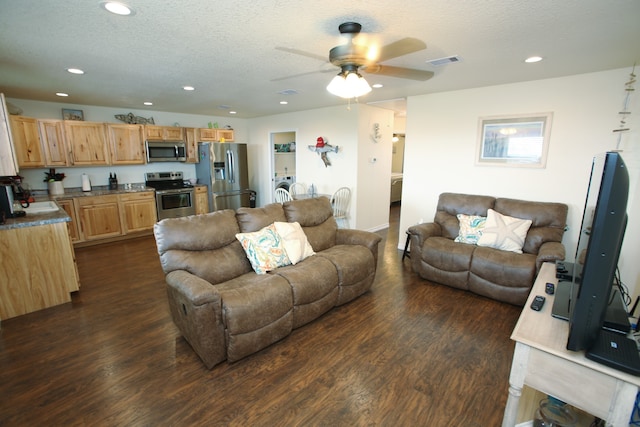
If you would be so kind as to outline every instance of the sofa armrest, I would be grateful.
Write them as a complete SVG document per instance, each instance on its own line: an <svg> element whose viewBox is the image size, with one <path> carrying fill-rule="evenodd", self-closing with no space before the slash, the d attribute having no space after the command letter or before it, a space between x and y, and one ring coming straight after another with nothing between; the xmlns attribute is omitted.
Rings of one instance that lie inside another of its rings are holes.
<svg viewBox="0 0 640 427"><path fill-rule="evenodd" d="M183 336L209 369L227 358L225 342L224 327L222 320L222 303L220 294L215 287L205 280L184 270L175 270L166 275L167 290L169 306L173 320Z"/></svg>
<svg viewBox="0 0 640 427"><path fill-rule="evenodd" d="M439 224L432 222L428 223L424 223L415 225L408 228L407 233L413 237L411 238L412 244L412 250L414 245L414 241L420 249L424 243L428 238L433 237L442 236L442 230Z"/></svg>
<svg viewBox="0 0 640 427"><path fill-rule="evenodd" d="M354 229L337 229L336 234L336 245L361 245L367 247L372 253L377 266L378 252L378 245L382 238L378 234L367 231Z"/></svg>
<svg viewBox="0 0 640 427"><path fill-rule="evenodd" d="M544 242L540 247L536 260L536 270L539 271L541 267L544 262L552 262L561 261L565 259L565 249L563 244L559 242Z"/></svg>

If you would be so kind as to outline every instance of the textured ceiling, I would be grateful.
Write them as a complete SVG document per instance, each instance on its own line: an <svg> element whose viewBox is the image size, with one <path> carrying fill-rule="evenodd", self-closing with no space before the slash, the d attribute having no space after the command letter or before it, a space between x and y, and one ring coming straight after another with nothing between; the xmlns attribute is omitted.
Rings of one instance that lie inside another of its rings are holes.
<svg viewBox="0 0 640 427"><path fill-rule="evenodd" d="M435 77L423 82L366 74L367 81L385 85L358 100L366 103L398 99L406 96L629 67L640 60L640 0L487 0L483 1L463 0L331 0L307 2L292 0L215 1L207 0L125 0L136 11L134 16L122 17L107 13L99 5L99 0L0 0L0 89L7 97L141 110L153 110L221 116L228 114L225 106L237 112L237 117L252 117L345 104L345 100L330 95L325 88L337 68L328 63L329 49L343 42L336 27L342 22L355 21L364 25L359 40L385 45L406 37L422 39L428 49L384 62L391 65L434 71ZM425 61L452 55L461 56L462 62L436 67ZM327 58L325 61L284 51L278 48L296 49ZM538 64L523 64L523 58L535 54L546 58ZM87 73L79 77L65 72L66 67L79 67ZM184 84L196 87L192 93L182 90ZM70 93L68 98L55 97L57 91ZM153 101L153 107L142 106L143 101ZM402 103L390 102L393 109ZM282 91L297 92L283 96Z"/></svg>

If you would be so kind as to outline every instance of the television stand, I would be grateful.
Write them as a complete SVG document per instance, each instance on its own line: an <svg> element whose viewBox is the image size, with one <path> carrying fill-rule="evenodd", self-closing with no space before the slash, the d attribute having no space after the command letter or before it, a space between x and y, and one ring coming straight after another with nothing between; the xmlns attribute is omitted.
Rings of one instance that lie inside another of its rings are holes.
<svg viewBox="0 0 640 427"><path fill-rule="evenodd" d="M515 425L519 402L524 385L551 395L575 407L607 421L607 426L628 427L640 384L640 377L632 375L591 360L586 357L584 352L574 352L566 349L569 327L567 322L551 316L552 301L556 295L547 295L547 302L540 311L534 311L529 307L535 295L545 295L545 282L557 283L555 276L555 264L546 262L540 270L527 301L511 336L516 343L509 379L508 399L506 404L502 426L511 427Z"/></svg>

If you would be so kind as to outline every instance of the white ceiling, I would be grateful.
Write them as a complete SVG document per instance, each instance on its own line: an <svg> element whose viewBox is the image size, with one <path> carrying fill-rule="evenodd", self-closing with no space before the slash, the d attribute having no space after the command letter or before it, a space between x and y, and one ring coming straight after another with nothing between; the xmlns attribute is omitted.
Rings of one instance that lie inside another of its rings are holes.
<svg viewBox="0 0 640 427"><path fill-rule="evenodd" d="M640 0L401 0L327 0L321 1L281 0L232 1L228 0L124 0L136 13L126 18L108 13L99 6L100 0L0 0L0 91L13 98L121 108L124 114L132 109L223 116L230 110L245 118L345 104L345 100L330 95L324 88L339 69L328 63L328 50L342 42L337 29L341 22L356 21L364 26L358 40L385 45L406 37L422 39L428 49L384 62L391 65L434 71L436 76L424 82L366 74L367 81L385 85L358 100L400 110L403 102L379 103L414 95L630 67L640 60ZM436 67L424 61L453 55L461 56L462 62ZM290 53L277 48L291 48L326 57L327 61ZM546 58L538 64L525 64L523 60L533 54ZM66 67L79 67L87 73L79 77L65 72ZM192 93L182 90L184 84L196 87ZM55 96L58 91L70 93L68 99ZM143 101L153 101L153 107L142 106ZM298 94L280 94L292 90Z"/></svg>

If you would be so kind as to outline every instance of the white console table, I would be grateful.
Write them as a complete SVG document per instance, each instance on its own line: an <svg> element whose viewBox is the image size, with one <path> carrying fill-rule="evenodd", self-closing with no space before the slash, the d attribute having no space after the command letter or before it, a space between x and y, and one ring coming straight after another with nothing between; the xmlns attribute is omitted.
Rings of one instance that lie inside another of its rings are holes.
<svg viewBox="0 0 640 427"><path fill-rule="evenodd" d="M516 343L509 380L509 394L504 414L502 427L515 427L517 410L523 386L525 385L557 398L606 421L606 426L628 427L640 383L640 378L587 359L583 351L575 352L566 349L569 326L568 322L551 317L554 295L546 295L544 290L546 282L558 283L555 274L555 264L544 263L533 287L528 300L513 331L511 337ZM541 311L537 312L529 307L536 294L546 296L546 302Z"/></svg>

